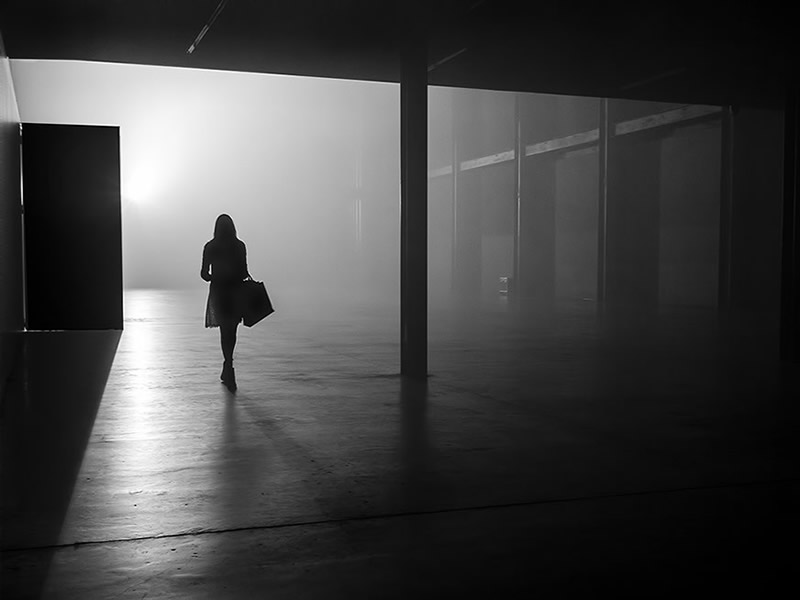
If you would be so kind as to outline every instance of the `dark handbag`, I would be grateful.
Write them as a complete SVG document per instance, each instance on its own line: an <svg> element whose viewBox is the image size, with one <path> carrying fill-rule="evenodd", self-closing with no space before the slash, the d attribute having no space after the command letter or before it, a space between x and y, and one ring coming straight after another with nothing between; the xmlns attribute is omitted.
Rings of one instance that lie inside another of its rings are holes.
<svg viewBox="0 0 800 600"><path fill-rule="evenodd" d="M244 326L251 327L275 311L263 282L249 279L242 282L239 298L240 302L240 310Z"/></svg>

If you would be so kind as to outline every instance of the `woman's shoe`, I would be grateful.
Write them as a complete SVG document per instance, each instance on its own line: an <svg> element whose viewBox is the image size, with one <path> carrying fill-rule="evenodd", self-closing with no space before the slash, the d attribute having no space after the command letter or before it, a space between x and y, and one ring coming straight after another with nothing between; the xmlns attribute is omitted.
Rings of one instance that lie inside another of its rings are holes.
<svg viewBox="0 0 800 600"><path fill-rule="evenodd" d="M225 384L231 392L236 391L237 387L235 376L235 372L232 366L229 371L228 377Z"/></svg>
<svg viewBox="0 0 800 600"><path fill-rule="evenodd" d="M228 382L232 375L233 368L230 362L226 361L223 364L223 368L220 377L221 382L226 383Z"/></svg>

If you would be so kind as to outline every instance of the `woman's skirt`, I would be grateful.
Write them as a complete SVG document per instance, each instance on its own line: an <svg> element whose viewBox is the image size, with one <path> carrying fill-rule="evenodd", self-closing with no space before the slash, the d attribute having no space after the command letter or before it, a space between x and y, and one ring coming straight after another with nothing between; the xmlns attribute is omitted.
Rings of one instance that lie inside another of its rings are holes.
<svg viewBox="0 0 800 600"><path fill-rule="evenodd" d="M223 322L229 322L240 323L242 319L241 311L239 307L239 293L240 284L226 285L221 285L212 283L209 288L209 292L207 300L205 316L205 327L209 328L214 327L218 327Z"/></svg>

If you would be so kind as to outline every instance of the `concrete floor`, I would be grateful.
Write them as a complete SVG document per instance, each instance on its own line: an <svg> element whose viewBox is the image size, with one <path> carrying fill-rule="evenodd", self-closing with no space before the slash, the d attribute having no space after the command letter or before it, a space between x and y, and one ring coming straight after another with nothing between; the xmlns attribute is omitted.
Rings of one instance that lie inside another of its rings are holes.
<svg viewBox="0 0 800 600"><path fill-rule="evenodd" d="M125 332L30 333L2 405L2 598L355 598L570 596L689 596L728 592L777 593L783 583L796 587L800 501L798 368L777 362L769 330L730 324L701 311L598 320L591 305L569 305L544 313L520 315L499 303L479 311L432 309L429 381L415 382L399 377L398 308L364 301L324 308L298 299L276 298L277 312L253 329L241 328L236 363L239 391L233 396L218 381L221 364L217 333L202 328L204 292L139 291L127 293Z"/></svg>

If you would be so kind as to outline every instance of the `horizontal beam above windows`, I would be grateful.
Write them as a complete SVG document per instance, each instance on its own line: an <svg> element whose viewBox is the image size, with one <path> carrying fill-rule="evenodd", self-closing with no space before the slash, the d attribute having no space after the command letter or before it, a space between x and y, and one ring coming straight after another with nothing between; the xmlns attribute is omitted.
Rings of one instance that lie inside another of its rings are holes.
<svg viewBox="0 0 800 600"><path fill-rule="evenodd" d="M438 177L452 174L452 165L447 165L447 166L435 169L429 170L428 174L429 178L434 178Z"/></svg>
<svg viewBox="0 0 800 600"><path fill-rule="evenodd" d="M589 131L547 141L525 146L525 156L531 156L569 148L580 145L597 142L599 138L599 129L594 129Z"/></svg>
<svg viewBox="0 0 800 600"><path fill-rule="evenodd" d="M618 123L615 125L614 130L615 135L624 135L658 127L675 124L681 122L714 115L722 115L722 108L717 106L689 105L687 106L660 113Z"/></svg>
<svg viewBox="0 0 800 600"><path fill-rule="evenodd" d="M514 160L515 156L515 151L513 150L503 152L475 159L464 161L460 163L460 170L464 171L500 163Z"/></svg>
<svg viewBox="0 0 800 600"><path fill-rule="evenodd" d="M676 124L688 121L722 114L722 108L717 106L688 105L683 107L665 112L625 121L616 124L613 131L616 136L626 135L655 128ZM599 139L599 128L588 131L532 144L525 146L525 156L534 156L551 152L572 149L577 147L596 144ZM461 162L459 166L459 171L465 171L515 160L515 150L511 150ZM434 178L452 174L452 165L429 170L429 178Z"/></svg>

